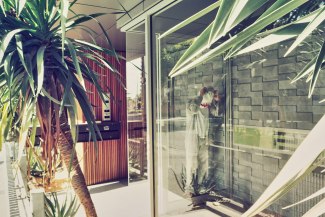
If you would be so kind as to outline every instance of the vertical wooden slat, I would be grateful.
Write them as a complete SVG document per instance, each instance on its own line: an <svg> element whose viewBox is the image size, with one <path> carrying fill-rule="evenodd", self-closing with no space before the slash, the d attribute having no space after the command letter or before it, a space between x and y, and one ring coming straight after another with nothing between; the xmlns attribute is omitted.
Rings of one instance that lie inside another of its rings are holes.
<svg viewBox="0 0 325 217"><path fill-rule="evenodd" d="M83 168L86 179L88 185L96 184L119 179L127 178L127 130L126 91L110 70L101 68L91 61L90 64L93 70L99 73L100 78L99 80L102 87L105 91L109 87L115 100L116 101L111 101L111 115L112 121L119 121L121 125L121 137L117 140L110 140L98 142L98 152L97 159L95 148L93 142L86 142L83 144L84 150L84 168ZM95 117L99 122L102 118L102 103L100 97L95 91L94 86L86 82L86 87L90 92L88 94L90 101L94 106ZM125 86L126 72L126 65L124 60L120 60L119 64L115 59L105 55L106 59L111 62L114 67L118 70L121 75L121 80ZM125 55L124 53L120 53L120 55Z"/></svg>

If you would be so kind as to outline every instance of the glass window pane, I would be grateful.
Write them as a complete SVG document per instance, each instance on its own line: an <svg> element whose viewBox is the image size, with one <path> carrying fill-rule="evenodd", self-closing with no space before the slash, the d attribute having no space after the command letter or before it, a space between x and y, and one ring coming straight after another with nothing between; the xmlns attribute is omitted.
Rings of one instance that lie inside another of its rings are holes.
<svg viewBox="0 0 325 217"><path fill-rule="evenodd" d="M241 211L248 209L264 191L325 112L324 104L318 102L325 98L324 75L320 75L313 97L308 98L309 85L303 79L295 83L290 82L312 57L311 53L318 49L324 37L316 33L294 52L285 58L284 54L293 41L289 41L226 60L221 55L194 67L175 77L169 76L175 65L200 33L208 26L215 17L215 10L186 26L162 38L158 36L213 2L188 0L175 5L154 16L152 37L155 54L154 62L157 78L157 141L155 152L157 169L156 173L159 216L186 216L187 212L196 210L196 216L216 216L224 208L235 213L234 207ZM325 182L324 174L320 172L323 167L318 167L296 187L263 212L271 216L299 216L318 201L318 199L284 211L282 207L296 202L321 188ZM210 201L222 201L221 205L215 206ZM196 55L200 57L207 50Z"/></svg>
<svg viewBox="0 0 325 217"><path fill-rule="evenodd" d="M145 45L144 24L142 24L126 34L127 48L127 65L126 63L127 71L127 86L128 126L129 168L129 181L132 182L147 179L147 163L146 118L146 77L144 61L145 53Z"/></svg>

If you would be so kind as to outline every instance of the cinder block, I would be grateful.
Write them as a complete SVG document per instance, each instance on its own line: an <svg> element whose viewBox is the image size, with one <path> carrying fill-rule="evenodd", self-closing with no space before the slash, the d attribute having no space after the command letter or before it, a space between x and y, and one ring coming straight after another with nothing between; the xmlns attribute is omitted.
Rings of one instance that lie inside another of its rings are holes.
<svg viewBox="0 0 325 217"><path fill-rule="evenodd" d="M259 77L263 75L263 67L262 63L258 63L260 64L254 64L251 68L251 76L254 77Z"/></svg>
<svg viewBox="0 0 325 217"><path fill-rule="evenodd" d="M276 163L270 163L272 164L267 163L263 163L263 170L266 171L271 172L277 174L279 171L279 165L278 160L279 162L278 158Z"/></svg>
<svg viewBox="0 0 325 217"><path fill-rule="evenodd" d="M276 90L280 87L279 86L278 81L270 81L268 82L263 82L263 91Z"/></svg>
<svg viewBox="0 0 325 217"><path fill-rule="evenodd" d="M313 114L311 113L298 113L287 111L283 111L281 112L280 113L280 119L283 120L289 121L304 122L309 122L311 123L313 119Z"/></svg>
<svg viewBox="0 0 325 217"><path fill-rule="evenodd" d="M238 172L239 176L239 180L243 179L242 180L250 181L251 179L251 169L249 166L249 170L241 170L240 167L245 167L242 165L240 165L239 170L239 174Z"/></svg>
<svg viewBox="0 0 325 217"><path fill-rule="evenodd" d="M296 83L291 83L291 81L289 80L281 80L283 81L279 81L279 89L296 89L297 87L296 88Z"/></svg>
<svg viewBox="0 0 325 217"><path fill-rule="evenodd" d="M194 76L191 77L199 78L203 76L203 72L198 72L196 71L194 75Z"/></svg>
<svg viewBox="0 0 325 217"><path fill-rule="evenodd" d="M266 60L267 61L275 59L278 59L278 50L276 49L272 50L268 50L268 51L264 53L264 57Z"/></svg>
<svg viewBox="0 0 325 217"><path fill-rule="evenodd" d="M318 122L323 116L323 114L313 114L313 123L318 123Z"/></svg>
<svg viewBox="0 0 325 217"><path fill-rule="evenodd" d="M263 83L252 83L251 86L252 84L251 88L252 86L252 91L261 91L263 88Z"/></svg>
<svg viewBox="0 0 325 217"><path fill-rule="evenodd" d="M279 57L284 57L285 54L289 48L289 47L288 45L282 46L280 44L279 49ZM293 51L286 56L287 57L294 57L296 56L296 52L295 50Z"/></svg>
<svg viewBox="0 0 325 217"><path fill-rule="evenodd" d="M252 100L252 105L263 105L263 97L261 96L257 96L259 97L254 97L250 100Z"/></svg>
<svg viewBox="0 0 325 217"><path fill-rule="evenodd" d="M244 69L246 70L237 71L239 70L233 70L232 77L237 79L239 80L247 78L251 78L251 70L249 69ZM234 69L234 67L232 68Z"/></svg>
<svg viewBox="0 0 325 217"><path fill-rule="evenodd" d="M265 171L264 170L262 179L263 181L263 185L264 185L268 186L274 179L276 175L275 173L267 172L269 171Z"/></svg>
<svg viewBox="0 0 325 217"><path fill-rule="evenodd" d="M232 64L238 66L238 70L242 70L246 69L249 64L251 63L250 56L251 55L244 55L237 57L233 59Z"/></svg>
<svg viewBox="0 0 325 217"><path fill-rule="evenodd" d="M314 54L312 53L304 53L306 52L302 53L301 52L297 54L297 61L309 61L313 59L314 58Z"/></svg>
<svg viewBox="0 0 325 217"><path fill-rule="evenodd" d="M212 82L213 80L213 76L211 75L206 75L208 76L204 76L203 75L202 80L203 83L208 82Z"/></svg>
<svg viewBox="0 0 325 217"><path fill-rule="evenodd" d="M238 112L238 118L241 119L250 120L252 117L251 112Z"/></svg>
<svg viewBox="0 0 325 217"><path fill-rule="evenodd" d="M263 67L267 66L271 66L278 65L278 59L266 59L265 63L264 61L263 63Z"/></svg>
<svg viewBox="0 0 325 217"><path fill-rule="evenodd" d="M212 64L212 66L214 70L217 69L222 69L224 64L224 61L222 60L214 60Z"/></svg>
<svg viewBox="0 0 325 217"><path fill-rule="evenodd" d="M264 55L262 51L255 51L257 52L252 52L250 53L251 57L251 61L253 62L258 61L265 59Z"/></svg>
<svg viewBox="0 0 325 217"><path fill-rule="evenodd" d="M253 190L252 195L256 194L254 195L258 194L259 197L263 191L264 193L264 191L266 188L267 187L263 185L263 182L262 177L258 178L254 177L252 177L252 192Z"/></svg>
<svg viewBox="0 0 325 217"><path fill-rule="evenodd" d="M262 127L263 125L263 124L262 120L251 120L239 119L238 122L238 124L243 125L251 126Z"/></svg>
<svg viewBox="0 0 325 217"><path fill-rule="evenodd" d="M253 98L262 97L262 92L249 92L248 95L249 97Z"/></svg>
<svg viewBox="0 0 325 217"><path fill-rule="evenodd" d="M207 72L212 72L213 68L213 66L211 62L210 63L202 64L196 67L196 71L199 72L204 72L202 73L209 71Z"/></svg>
<svg viewBox="0 0 325 217"><path fill-rule="evenodd" d="M238 83L238 79L232 79L231 82L232 85L236 85Z"/></svg>
<svg viewBox="0 0 325 217"><path fill-rule="evenodd" d="M242 161L244 161L251 162L252 160L252 154L248 152L239 152L239 157L240 165Z"/></svg>
<svg viewBox="0 0 325 217"><path fill-rule="evenodd" d="M206 70L202 72L203 76L209 75L213 75L214 74L212 70L207 70L209 69Z"/></svg>
<svg viewBox="0 0 325 217"><path fill-rule="evenodd" d="M217 73L214 71L213 74L213 81L215 82L219 82L225 80L225 78L223 74L221 73L223 72Z"/></svg>
<svg viewBox="0 0 325 217"><path fill-rule="evenodd" d="M239 111L252 111L252 107L250 106L243 106L239 105L238 108Z"/></svg>
<svg viewBox="0 0 325 217"><path fill-rule="evenodd" d="M279 106L263 106L263 111L266 112L279 111L280 110Z"/></svg>
<svg viewBox="0 0 325 217"><path fill-rule="evenodd" d="M278 106L279 98L277 97L263 97L263 106Z"/></svg>
<svg viewBox="0 0 325 217"><path fill-rule="evenodd" d="M280 96L279 99L279 105L304 105L304 106L308 105L312 105L312 100L307 98L308 97L302 96Z"/></svg>
<svg viewBox="0 0 325 217"><path fill-rule="evenodd" d="M279 96L279 91L280 90L276 89L275 90L263 91L263 97L273 96L274 97Z"/></svg>
<svg viewBox="0 0 325 217"><path fill-rule="evenodd" d="M297 71L296 63L289 63L285 64L279 65L279 74L288 73L292 73Z"/></svg>
<svg viewBox="0 0 325 217"><path fill-rule="evenodd" d="M265 120L263 121L270 120L278 120L278 112L253 112L252 115L252 119L259 120Z"/></svg>
<svg viewBox="0 0 325 217"><path fill-rule="evenodd" d="M257 166L263 163L263 159L262 155L259 155L254 153L252 156L252 162L256 163L253 165L257 165Z"/></svg>
<svg viewBox="0 0 325 217"><path fill-rule="evenodd" d="M296 94L296 95L301 96L303 96L307 97L309 93L309 91L306 87L306 89L302 89L298 88Z"/></svg>
<svg viewBox="0 0 325 217"><path fill-rule="evenodd" d="M280 112L295 113L297 112L297 106L281 106L281 108Z"/></svg>
<svg viewBox="0 0 325 217"><path fill-rule="evenodd" d="M252 176L257 178L261 178L263 175L263 165L258 163L253 163L252 168ZM261 181L262 183L262 180Z"/></svg>
<svg viewBox="0 0 325 217"><path fill-rule="evenodd" d="M251 106L252 110L252 112L257 111L262 111L262 106Z"/></svg>
<svg viewBox="0 0 325 217"><path fill-rule="evenodd" d="M312 108L313 113L316 114L325 114L325 105L321 105L317 106L314 105Z"/></svg>
<svg viewBox="0 0 325 217"><path fill-rule="evenodd" d="M307 121L301 121L303 122L298 122L297 125L297 129L307 130L311 130L315 125L315 123L311 123L310 121L306 122Z"/></svg>
<svg viewBox="0 0 325 217"><path fill-rule="evenodd" d="M251 88L250 84L238 84L237 86L238 88L238 92L241 94L239 95L244 97L248 95L249 95L250 91L251 93Z"/></svg>
<svg viewBox="0 0 325 217"><path fill-rule="evenodd" d="M283 57L278 59L278 63L279 65L291 63L296 63L296 57L294 56L290 56L292 57Z"/></svg>
<svg viewBox="0 0 325 217"><path fill-rule="evenodd" d="M198 84L202 83L202 77L199 77L195 78L195 83Z"/></svg>
<svg viewBox="0 0 325 217"><path fill-rule="evenodd" d="M251 105L251 98L247 97L243 97L239 98L234 98L233 101L234 105L248 106Z"/></svg>
<svg viewBox="0 0 325 217"><path fill-rule="evenodd" d="M284 90L279 90L279 96L297 96L297 90L295 89L282 89Z"/></svg>
<svg viewBox="0 0 325 217"><path fill-rule="evenodd" d="M247 194L250 194L252 189L252 184L251 182L244 179L245 180L241 180L241 177L239 180L239 183L238 190ZM240 176L240 174L238 175Z"/></svg>
<svg viewBox="0 0 325 217"><path fill-rule="evenodd" d="M270 66L266 67L263 67L263 81L277 81L278 79L278 66Z"/></svg>
<svg viewBox="0 0 325 217"><path fill-rule="evenodd" d="M175 90L174 92L174 96L181 96L181 90Z"/></svg>
<svg viewBox="0 0 325 217"><path fill-rule="evenodd" d="M257 83L262 83L262 76L258 76L256 77L252 77L252 82Z"/></svg>
<svg viewBox="0 0 325 217"><path fill-rule="evenodd" d="M188 80L188 84L195 84L195 77L189 77Z"/></svg>
<svg viewBox="0 0 325 217"><path fill-rule="evenodd" d="M251 78L249 78L243 77L245 78L238 79L237 83L238 81L238 84L251 84L252 80L251 82Z"/></svg>
<svg viewBox="0 0 325 217"><path fill-rule="evenodd" d="M278 80L280 81L285 80L289 80L291 81L294 77L295 79L295 77L297 73L293 72L291 73L287 73L279 74L278 76Z"/></svg>
<svg viewBox="0 0 325 217"><path fill-rule="evenodd" d="M318 83L319 84L321 82L318 82L316 87L314 90L313 94L316 95L325 95L325 88L323 87L319 87Z"/></svg>

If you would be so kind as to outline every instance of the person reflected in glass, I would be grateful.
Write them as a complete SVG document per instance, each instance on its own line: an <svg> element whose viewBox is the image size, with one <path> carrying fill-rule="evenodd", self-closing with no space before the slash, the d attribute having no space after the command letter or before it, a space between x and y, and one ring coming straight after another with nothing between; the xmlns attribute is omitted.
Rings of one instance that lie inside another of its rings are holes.
<svg viewBox="0 0 325 217"><path fill-rule="evenodd" d="M212 87L203 87L195 98L190 99L187 103L186 108L186 136L185 140L186 160L186 164L185 168L186 174L186 191L190 192L192 187L190 183L193 183L193 177L198 178L197 183L202 184L204 177L208 177L208 160L209 152L208 154L209 144L211 141L211 132L210 119L221 118L221 97L218 91ZM220 121L220 125L223 123Z"/></svg>

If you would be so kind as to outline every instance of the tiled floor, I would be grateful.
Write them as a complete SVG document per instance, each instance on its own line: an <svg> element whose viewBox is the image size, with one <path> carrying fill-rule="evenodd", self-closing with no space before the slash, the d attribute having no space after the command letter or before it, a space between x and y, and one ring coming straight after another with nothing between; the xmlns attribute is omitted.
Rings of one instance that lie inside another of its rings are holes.
<svg viewBox="0 0 325 217"><path fill-rule="evenodd" d="M9 211L8 192L7 193L8 186L7 174L6 161L6 155L4 150L3 149L0 153L0 194L0 204L1 216L6 217L10 216L9 215Z"/></svg>
<svg viewBox="0 0 325 217"><path fill-rule="evenodd" d="M147 181L142 181L130 184L127 186L123 183L113 183L95 186L90 188L90 192L97 211L98 217L150 217L150 205L149 182ZM85 217L84 211L81 206L76 217Z"/></svg>
<svg viewBox="0 0 325 217"><path fill-rule="evenodd" d="M97 211L98 217L151 217L150 212L150 204L149 181L140 181L138 182L132 183L127 186L127 182L118 182L99 185L89 187L90 192ZM180 198L180 196L169 191L167 192L170 204L168 207L172 214L167 215L162 217L220 217L216 213L206 209L191 211L188 203L191 202ZM6 176L0 176L0 203L1 217L9 217L9 208L7 188L8 182ZM0 151L0 174L7 174L4 159L4 153ZM81 206L76 216L77 217L85 217L84 209ZM26 214L26 207L23 207L22 200L18 199L19 210L23 210ZM227 209L222 210L222 206L217 208L221 213L228 213ZM233 212L227 215L232 217L240 216ZM62 193L60 197L65 197Z"/></svg>

